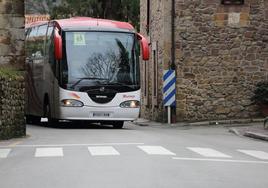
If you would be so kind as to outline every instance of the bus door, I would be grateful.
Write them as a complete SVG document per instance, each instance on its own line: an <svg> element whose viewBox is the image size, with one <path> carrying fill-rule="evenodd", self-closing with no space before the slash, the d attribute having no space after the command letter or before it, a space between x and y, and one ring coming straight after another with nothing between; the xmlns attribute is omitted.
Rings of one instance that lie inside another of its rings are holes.
<svg viewBox="0 0 268 188"><path fill-rule="evenodd" d="M33 27L29 29L28 35L26 43L26 58L27 78L27 103L28 101L27 108L27 114L34 115L39 115L39 105L38 103L40 102L38 98L38 91L36 88L36 82L35 78L36 73L34 68L34 64L36 57L37 46L36 42L38 30L38 27Z"/></svg>
<svg viewBox="0 0 268 188"><path fill-rule="evenodd" d="M43 72L44 72L43 78L44 82L43 87L43 93L48 95L48 102L50 106L52 113L53 118L55 113L56 115L57 113L59 104L58 99L59 101L59 86L58 82L59 72L59 63L56 62L54 54L55 53L54 42L54 37L55 27L53 22L49 22L46 34L45 45L45 52Z"/></svg>
<svg viewBox="0 0 268 188"><path fill-rule="evenodd" d="M43 115L43 100L44 94L43 90L44 82L44 71L45 49L44 44L45 46L45 41L47 28L47 24L43 25L37 26L37 30L35 38L35 42L34 50L32 56L32 66L33 74L34 86L36 93L36 97L35 104L36 115L41 116Z"/></svg>
<svg viewBox="0 0 268 188"><path fill-rule="evenodd" d="M32 53L33 39L33 35L34 31L32 30L35 28L28 28L26 32L26 40L25 51L26 57L25 61L26 71L26 82L25 80L26 87L25 85L26 93L26 97L25 106L26 114L31 114L32 110L31 109L30 99L32 98L33 94L33 90L32 69Z"/></svg>

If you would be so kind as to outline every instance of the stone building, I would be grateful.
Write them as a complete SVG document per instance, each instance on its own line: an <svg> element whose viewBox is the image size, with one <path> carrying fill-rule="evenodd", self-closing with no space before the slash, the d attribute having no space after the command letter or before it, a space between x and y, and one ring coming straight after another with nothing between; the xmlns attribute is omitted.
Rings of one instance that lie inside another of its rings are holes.
<svg viewBox="0 0 268 188"><path fill-rule="evenodd" d="M25 134L24 107L24 72L23 73L25 60L24 45L25 32L24 29L24 1L20 0L0 0L0 139L7 139L15 137L24 136Z"/></svg>
<svg viewBox="0 0 268 188"><path fill-rule="evenodd" d="M23 69L24 61L24 6L24 1L18 0L1 0L0 3L0 66L3 65L10 64L14 65L15 64Z"/></svg>
<svg viewBox="0 0 268 188"><path fill-rule="evenodd" d="M163 71L169 69L176 69L176 108L173 109L173 119L179 121L191 121L229 119L252 118L259 115L257 107L253 105L250 100L256 83L268 79L268 0L140 0L140 17L141 33L146 36L150 42L151 52L150 62L142 62L142 116L145 118L160 121L166 121L166 110L163 106L163 96L162 92L163 88Z"/></svg>

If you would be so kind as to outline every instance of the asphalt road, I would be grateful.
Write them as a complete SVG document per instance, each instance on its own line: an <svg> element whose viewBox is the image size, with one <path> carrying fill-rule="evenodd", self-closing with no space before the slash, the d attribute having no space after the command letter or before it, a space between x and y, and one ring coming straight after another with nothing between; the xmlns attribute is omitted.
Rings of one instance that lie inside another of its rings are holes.
<svg viewBox="0 0 268 188"><path fill-rule="evenodd" d="M56 127L46 127L42 125L27 125L28 138L16 139L10 141L0 142L0 188L204 188L253 188L268 188L268 143L247 138L238 137L228 132L226 128L220 127L180 127L152 126L142 127L129 123L121 130L98 126L82 125L66 123Z"/></svg>

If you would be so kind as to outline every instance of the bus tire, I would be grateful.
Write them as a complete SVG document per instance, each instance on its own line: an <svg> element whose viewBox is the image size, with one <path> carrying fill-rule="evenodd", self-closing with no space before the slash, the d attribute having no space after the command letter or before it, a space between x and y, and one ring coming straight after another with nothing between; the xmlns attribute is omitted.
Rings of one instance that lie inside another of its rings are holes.
<svg viewBox="0 0 268 188"><path fill-rule="evenodd" d="M58 122L56 119L52 118L51 106L50 105L49 101L45 104L44 111L44 115L48 120L47 125L49 126L53 126L53 125L55 126Z"/></svg>
<svg viewBox="0 0 268 188"><path fill-rule="evenodd" d="M124 124L124 121L116 121L114 122L113 123L113 128L116 129L122 129Z"/></svg>

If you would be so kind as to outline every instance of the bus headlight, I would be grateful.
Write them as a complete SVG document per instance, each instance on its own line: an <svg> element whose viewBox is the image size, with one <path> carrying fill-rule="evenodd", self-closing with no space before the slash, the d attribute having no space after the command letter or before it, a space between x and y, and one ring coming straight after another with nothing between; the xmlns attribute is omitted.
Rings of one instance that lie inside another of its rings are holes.
<svg viewBox="0 0 268 188"><path fill-rule="evenodd" d="M136 100L129 100L131 101L126 101L121 103L120 106L122 108L139 108L140 106L140 102Z"/></svg>
<svg viewBox="0 0 268 188"><path fill-rule="evenodd" d="M85 105L80 101L72 99L63 99L65 100L61 100L61 106L70 107L82 107Z"/></svg>

